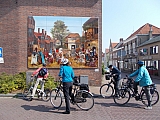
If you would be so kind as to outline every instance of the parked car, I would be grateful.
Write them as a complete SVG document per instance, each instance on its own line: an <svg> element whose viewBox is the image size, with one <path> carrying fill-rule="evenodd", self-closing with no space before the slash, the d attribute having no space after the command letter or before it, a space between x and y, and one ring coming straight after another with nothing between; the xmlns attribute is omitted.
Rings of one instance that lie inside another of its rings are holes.
<svg viewBox="0 0 160 120"><path fill-rule="evenodd" d="M146 66L147 69L150 75L158 75L158 69L156 67L152 66Z"/></svg>
<svg viewBox="0 0 160 120"><path fill-rule="evenodd" d="M110 72L109 68L107 67L105 67L104 70L105 70L105 74L109 74Z"/></svg>
<svg viewBox="0 0 160 120"><path fill-rule="evenodd" d="M153 66L147 66L145 67L149 70L157 70L157 68Z"/></svg>

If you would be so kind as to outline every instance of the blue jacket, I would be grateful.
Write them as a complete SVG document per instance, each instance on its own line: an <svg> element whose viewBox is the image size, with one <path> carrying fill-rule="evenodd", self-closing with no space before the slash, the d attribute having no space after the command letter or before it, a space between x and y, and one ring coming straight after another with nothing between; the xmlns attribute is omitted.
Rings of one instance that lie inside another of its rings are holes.
<svg viewBox="0 0 160 120"><path fill-rule="evenodd" d="M117 75L112 78L116 79L114 80L117 81L121 79L121 73L118 69L118 67L117 69L114 65L113 68L111 72L112 76L113 74Z"/></svg>
<svg viewBox="0 0 160 120"><path fill-rule="evenodd" d="M62 77L62 82L73 82L74 74L74 72L71 66L66 66L68 65L64 66L61 66L60 69L59 76Z"/></svg>
<svg viewBox="0 0 160 120"><path fill-rule="evenodd" d="M141 67L133 73L129 75L129 77L133 77L137 75L138 75L135 80L135 82L139 82L139 84L142 88L142 86L147 86L152 84L152 81L148 72L148 71L145 66L143 66Z"/></svg>

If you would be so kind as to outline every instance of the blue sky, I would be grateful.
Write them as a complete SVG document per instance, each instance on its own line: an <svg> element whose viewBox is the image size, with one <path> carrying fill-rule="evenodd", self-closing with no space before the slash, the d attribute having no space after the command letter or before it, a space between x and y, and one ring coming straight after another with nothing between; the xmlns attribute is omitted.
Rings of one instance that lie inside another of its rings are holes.
<svg viewBox="0 0 160 120"><path fill-rule="evenodd" d="M81 37L82 33L83 30L82 29L83 24L90 18L88 17L68 17L62 16L64 17L56 16L33 16L35 21L35 32L38 32L38 29L39 27L41 32L43 28L46 32L47 30L47 35L53 36L50 33L51 27L52 29L54 25L54 21L55 23L58 19L59 20L63 21L69 30L70 32L75 33L79 33Z"/></svg>
<svg viewBox="0 0 160 120"><path fill-rule="evenodd" d="M160 0L102 0L102 50L104 53L105 49L105 48L109 48L109 44L110 38L112 42L119 42L119 39L122 38L125 40L128 37L139 28L144 25L144 24L149 23L160 28Z"/></svg>

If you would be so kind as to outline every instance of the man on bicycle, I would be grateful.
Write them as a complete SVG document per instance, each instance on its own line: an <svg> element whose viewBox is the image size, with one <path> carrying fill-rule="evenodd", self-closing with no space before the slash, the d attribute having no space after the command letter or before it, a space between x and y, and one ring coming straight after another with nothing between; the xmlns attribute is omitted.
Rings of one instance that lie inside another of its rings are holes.
<svg viewBox="0 0 160 120"><path fill-rule="evenodd" d="M70 114L70 106L69 99L70 95L72 98L72 89L74 74L74 72L71 66L69 66L69 62L68 59L64 58L61 63L62 64L60 68L59 75L61 81L62 79L63 87L63 91L65 99L66 107L66 111L62 113L65 114Z"/></svg>
<svg viewBox="0 0 160 120"><path fill-rule="evenodd" d="M139 61L137 62L138 66L139 69L137 70L133 73L128 76L131 77L138 75L137 76L137 77L134 81L133 87L134 85L134 91L137 96L138 94L138 85L140 85L140 86L145 88L145 92L148 102L148 106L144 108L147 109L152 109L151 103L152 99L151 92L150 94L150 89L149 85L153 84L152 83L152 81L148 72L148 71L144 65L143 61Z"/></svg>
<svg viewBox="0 0 160 120"><path fill-rule="evenodd" d="M32 73L31 77L34 77L32 76L37 75L36 78L37 76L36 84L34 86L31 97L30 96L30 100L31 102L36 92L38 84L39 84L40 81L41 83L41 90L44 91L44 82L46 82L42 79L46 79L48 76L49 75L47 68L46 68L46 64L44 63L43 62L42 67L38 68L37 70ZM46 69L47 70L46 72L48 72L43 76L42 77L39 73L41 69Z"/></svg>
<svg viewBox="0 0 160 120"><path fill-rule="evenodd" d="M121 73L118 69L118 68L112 65L109 65L108 67L110 70L112 77L113 75L114 81L114 87L115 91L115 95L116 97L118 93L117 93L119 89L119 86L121 77Z"/></svg>

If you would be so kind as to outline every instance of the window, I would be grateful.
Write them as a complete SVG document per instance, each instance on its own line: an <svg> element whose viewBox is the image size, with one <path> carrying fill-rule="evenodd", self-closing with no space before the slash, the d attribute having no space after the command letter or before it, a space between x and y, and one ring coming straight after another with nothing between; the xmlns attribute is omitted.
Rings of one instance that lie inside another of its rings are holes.
<svg viewBox="0 0 160 120"><path fill-rule="evenodd" d="M150 52L151 56L153 54L158 54L158 46L156 45L157 46L150 47Z"/></svg>

